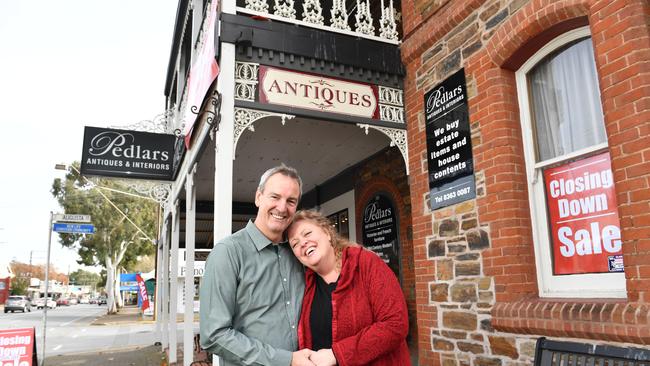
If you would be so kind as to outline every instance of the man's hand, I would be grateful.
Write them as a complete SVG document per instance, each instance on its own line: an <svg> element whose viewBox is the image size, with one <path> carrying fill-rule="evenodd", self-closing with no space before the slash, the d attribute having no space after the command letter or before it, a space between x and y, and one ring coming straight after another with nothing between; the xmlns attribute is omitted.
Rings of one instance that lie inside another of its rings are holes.
<svg viewBox="0 0 650 366"><path fill-rule="evenodd" d="M318 351L311 354L310 359L316 366L333 366L337 365L337 361L331 349L322 349Z"/></svg>
<svg viewBox="0 0 650 366"><path fill-rule="evenodd" d="M315 364L310 360L310 356L314 354L314 351L313 351L309 349L301 349L303 350L295 351L292 355L291 366L315 366Z"/></svg>

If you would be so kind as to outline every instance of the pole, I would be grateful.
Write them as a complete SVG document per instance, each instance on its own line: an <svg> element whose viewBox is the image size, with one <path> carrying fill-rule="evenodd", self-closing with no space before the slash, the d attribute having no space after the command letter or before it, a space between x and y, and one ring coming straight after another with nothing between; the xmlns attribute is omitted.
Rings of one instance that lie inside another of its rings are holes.
<svg viewBox="0 0 650 366"><path fill-rule="evenodd" d="M46 340L48 298L49 274L50 251L51 247L52 226L53 222L53 213L54 212L50 211L50 217L48 229L48 237L47 256L45 268L45 278L44 299L43 318L42 351L41 366L45 366Z"/></svg>

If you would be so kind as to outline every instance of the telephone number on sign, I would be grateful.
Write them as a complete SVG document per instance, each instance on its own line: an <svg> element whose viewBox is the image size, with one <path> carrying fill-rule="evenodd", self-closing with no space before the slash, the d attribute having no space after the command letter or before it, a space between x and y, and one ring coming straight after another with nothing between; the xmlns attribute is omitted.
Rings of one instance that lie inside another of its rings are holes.
<svg viewBox="0 0 650 366"><path fill-rule="evenodd" d="M470 193L471 189L470 187L464 187L466 188L461 188L455 191L450 192L443 195L443 199L446 200L452 199L454 198L463 196Z"/></svg>

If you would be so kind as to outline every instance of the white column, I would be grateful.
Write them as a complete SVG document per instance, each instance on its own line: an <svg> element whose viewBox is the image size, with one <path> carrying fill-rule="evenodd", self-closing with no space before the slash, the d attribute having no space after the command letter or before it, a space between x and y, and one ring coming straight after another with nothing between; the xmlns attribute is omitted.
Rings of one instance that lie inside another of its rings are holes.
<svg viewBox="0 0 650 366"><path fill-rule="evenodd" d="M177 324L178 302L178 267L180 220L180 209L177 200L173 206L172 217L172 233L171 252L170 275L170 297L169 295L170 307L169 312L170 320L169 335L170 333L169 356L169 363L173 364L177 362L177 349L178 345L177 338Z"/></svg>
<svg viewBox="0 0 650 366"><path fill-rule="evenodd" d="M164 296L163 281L162 276L164 272L163 262L164 250L166 243L167 232L166 210L165 210L162 217L162 226L159 240L156 244L157 249L156 258L156 271L154 297L154 315L155 319L154 342L162 344L162 321L163 305L165 297Z"/></svg>
<svg viewBox="0 0 650 366"><path fill-rule="evenodd" d="M165 350L169 345L169 288L170 284L169 271L169 262L171 241L169 235L169 228L172 219L170 218L165 226L165 239L163 243L162 270L162 280L159 296L160 307L162 314L162 349Z"/></svg>
<svg viewBox="0 0 650 366"><path fill-rule="evenodd" d="M232 233L232 214L233 164L234 154L233 150L234 126L234 99L235 77L235 44L221 43L220 75L218 80L217 89L222 96L221 111L221 122L216 134L215 155L215 167L214 216L214 237L216 241Z"/></svg>
<svg viewBox="0 0 650 366"><path fill-rule="evenodd" d="M184 286L185 290L185 299L183 333L183 362L184 366L189 366L193 361L193 345L194 297L195 293L194 288L194 261L195 243L196 195L196 188L194 184L194 178L197 168L196 162L186 177L186 200L185 233L186 237L185 242L186 254Z"/></svg>

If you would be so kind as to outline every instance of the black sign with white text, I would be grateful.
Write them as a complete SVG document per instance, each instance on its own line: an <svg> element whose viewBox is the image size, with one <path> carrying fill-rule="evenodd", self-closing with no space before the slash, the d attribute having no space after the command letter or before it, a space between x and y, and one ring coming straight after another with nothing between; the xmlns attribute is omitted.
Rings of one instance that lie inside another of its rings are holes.
<svg viewBox="0 0 650 366"><path fill-rule="evenodd" d="M463 68L428 92L424 95L429 179L430 198L432 210L451 205L475 198L475 182L473 168L473 161L465 76Z"/></svg>
<svg viewBox="0 0 650 366"><path fill-rule="evenodd" d="M364 207L364 213L362 225L362 242L363 246L378 254L391 269L399 279L400 272L399 251L399 242L397 212L391 200L383 194L376 194Z"/></svg>
<svg viewBox="0 0 650 366"><path fill-rule="evenodd" d="M177 137L173 135L134 131L91 127L85 126L81 166L82 175L142 179L165 180L173 180L179 163L174 161L183 155L175 152Z"/></svg>

